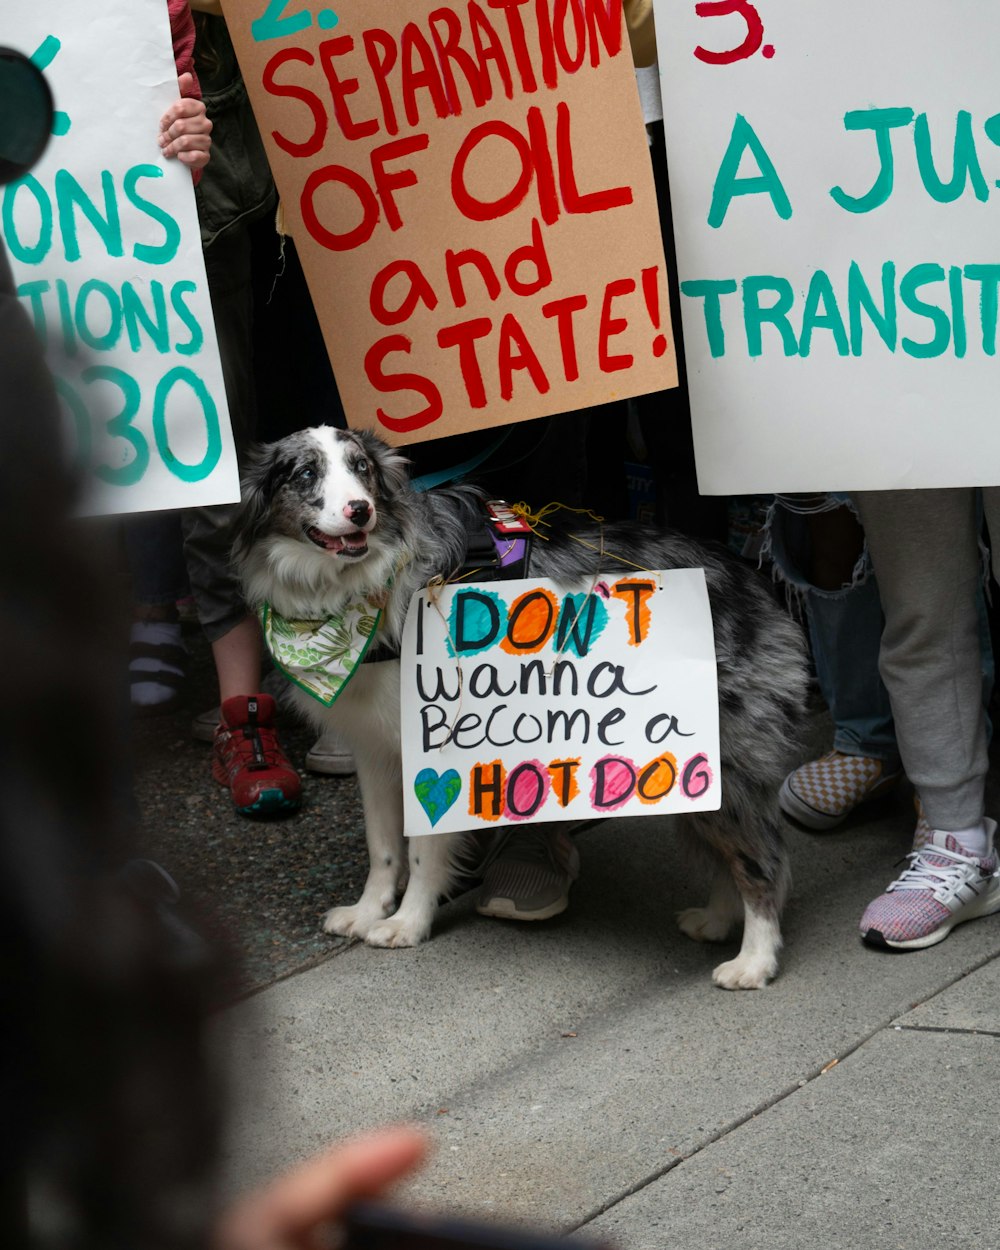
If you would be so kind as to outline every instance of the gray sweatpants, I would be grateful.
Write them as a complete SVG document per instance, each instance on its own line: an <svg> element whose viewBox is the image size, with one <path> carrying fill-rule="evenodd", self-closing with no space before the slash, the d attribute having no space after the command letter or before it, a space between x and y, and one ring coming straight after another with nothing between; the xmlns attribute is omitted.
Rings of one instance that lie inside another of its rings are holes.
<svg viewBox="0 0 1000 1250"><path fill-rule="evenodd" d="M880 589L885 620L879 665L890 698L900 754L907 774L918 791L931 827L950 831L976 825L984 816L984 784L988 767L986 726L982 703L982 674L976 584L982 573L976 492L974 488L864 492L852 494L863 524ZM982 489L984 514L994 546L994 572L1000 563L1000 486Z"/></svg>

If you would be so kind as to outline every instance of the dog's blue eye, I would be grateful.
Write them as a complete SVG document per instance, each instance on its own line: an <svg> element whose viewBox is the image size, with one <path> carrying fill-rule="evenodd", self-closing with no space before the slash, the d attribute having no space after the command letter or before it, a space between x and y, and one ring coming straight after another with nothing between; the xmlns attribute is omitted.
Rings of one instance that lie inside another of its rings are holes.
<svg viewBox="0 0 1000 1250"><path fill-rule="evenodd" d="M369 464L367 460L363 458L359 458L355 463L355 471L358 473L366 473L369 468Z"/></svg>
<svg viewBox="0 0 1000 1250"><path fill-rule="evenodd" d="M302 481L304 482L312 480L316 477L315 471L311 468L306 467L301 469L295 474L296 480Z"/></svg>

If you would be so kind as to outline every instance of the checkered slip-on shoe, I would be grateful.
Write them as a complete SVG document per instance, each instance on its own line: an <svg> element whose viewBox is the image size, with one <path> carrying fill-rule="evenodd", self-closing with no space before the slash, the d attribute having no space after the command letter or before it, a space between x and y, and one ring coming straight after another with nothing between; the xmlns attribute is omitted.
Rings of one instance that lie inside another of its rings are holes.
<svg viewBox="0 0 1000 1250"><path fill-rule="evenodd" d="M920 850L909 853L910 866L865 911L860 926L862 938L870 945L903 950L921 949L942 941L956 925L1000 911L1000 863L994 850L985 858L970 857L949 833L933 830L930 840ZM987 826L992 844L997 823L988 819Z"/></svg>
<svg viewBox="0 0 1000 1250"><path fill-rule="evenodd" d="M498 918L528 921L550 919L567 909L570 887L579 875L579 854L569 834L563 829L527 825L513 829L496 850L484 873L476 907L480 914Z"/></svg>
<svg viewBox="0 0 1000 1250"><path fill-rule="evenodd" d="M843 822L857 807L884 795L896 784L902 775L900 770L886 774L884 761L869 757L848 755L835 750L822 757L801 766L786 777L779 792L779 803L783 811L799 823L812 830L828 830Z"/></svg>

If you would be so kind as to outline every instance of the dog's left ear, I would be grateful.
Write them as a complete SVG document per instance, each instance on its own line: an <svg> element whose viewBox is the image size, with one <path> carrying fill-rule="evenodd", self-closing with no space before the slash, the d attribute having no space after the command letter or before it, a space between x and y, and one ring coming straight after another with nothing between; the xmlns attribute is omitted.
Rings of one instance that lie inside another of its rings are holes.
<svg viewBox="0 0 1000 1250"><path fill-rule="evenodd" d="M242 562L266 527L273 497L287 467L280 456L280 442L259 444L250 449L241 479L241 501L231 527L233 558L237 564Z"/></svg>
<svg viewBox="0 0 1000 1250"><path fill-rule="evenodd" d="M383 498L392 498L408 490L410 479L410 461L371 431L361 429L350 431L364 450L375 472L379 495Z"/></svg>

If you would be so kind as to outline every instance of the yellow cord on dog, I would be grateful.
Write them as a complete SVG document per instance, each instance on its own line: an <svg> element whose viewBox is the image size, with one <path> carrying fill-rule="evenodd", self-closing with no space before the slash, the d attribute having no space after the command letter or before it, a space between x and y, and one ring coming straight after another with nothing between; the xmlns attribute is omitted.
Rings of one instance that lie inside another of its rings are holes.
<svg viewBox="0 0 1000 1250"><path fill-rule="evenodd" d="M537 531L536 526L550 527L545 518L560 510L584 515L603 527L604 517L588 509L572 507L559 502L553 502L546 505L537 512L532 512L527 504L522 501L509 505L511 510L528 524L535 536L545 541L550 541L545 535ZM591 550L596 551L601 558L607 556L638 571L653 575L654 571L607 550L604 544L604 532L602 527L600 547L574 534L566 532L566 537Z"/></svg>

